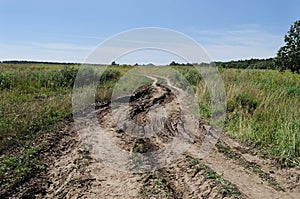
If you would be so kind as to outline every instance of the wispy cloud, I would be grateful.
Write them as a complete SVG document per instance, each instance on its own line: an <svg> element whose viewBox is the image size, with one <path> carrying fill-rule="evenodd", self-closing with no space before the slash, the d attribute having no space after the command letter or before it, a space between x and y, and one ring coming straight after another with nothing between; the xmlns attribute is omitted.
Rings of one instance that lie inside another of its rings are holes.
<svg viewBox="0 0 300 199"><path fill-rule="evenodd" d="M65 37L74 38L88 39L95 40L104 40L108 38L104 37L91 35L64 35Z"/></svg>
<svg viewBox="0 0 300 199"><path fill-rule="evenodd" d="M214 60L244 59L253 57L257 58L270 57L275 56L278 49L282 44L282 36L278 35L265 31L263 27L253 24L246 24L233 27L231 29L216 31L217 30L194 31L195 39L204 46Z"/></svg>
<svg viewBox="0 0 300 199"><path fill-rule="evenodd" d="M41 48L55 50L68 50L75 51L73 50L87 51L91 50L93 47L94 46L77 45L78 44L66 43L32 43L32 45Z"/></svg>
<svg viewBox="0 0 300 199"><path fill-rule="evenodd" d="M46 61L79 62L83 62L88 53L92 50L94 46L81 45L70 43L35 43L25 42L23 43L17 43L19 44L11 43L4 43L0 44L0 60L35 60Z"/></svg>

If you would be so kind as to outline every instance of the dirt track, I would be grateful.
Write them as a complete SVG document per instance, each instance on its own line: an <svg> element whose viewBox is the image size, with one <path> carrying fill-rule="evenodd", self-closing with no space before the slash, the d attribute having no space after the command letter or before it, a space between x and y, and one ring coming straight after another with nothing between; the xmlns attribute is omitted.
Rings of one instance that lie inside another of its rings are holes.
<svg viewBox="0 0 300 199"><path fill-rule="evenodd" d="M142 173L132 173L119 171L110 167L95 156L97 148L88 151L82 144L83 137L79 135L73 122L68 123L65 128L60 132L62 136L53 147L52 151L47 154L49 162L47 173L41 176L39 191L35 192L24 187L14 197L28 196L29 192L31 197L42 198L235 198L300 198L300 172L296 169L279 169L272 160L265 159L253 150L223 135L223 133L217 144L205 158L199 160L197 150L203 144L204 136L209 133L214 134L214 129L202 124L191 135L189 129L193 126L185 126L187 118L182 116L183 111L180 105L180 90L167 81L168 87L157 85L156 77L148 77L154 80L153 84L138 91L129 99L129 106L124 108L122 100L116 103L116 108L114 113L109 103L100 105L94 113L97 117L101 127L107 136L118 147L129 154L138 153L145 153L159 150L167 146L175 137L179 137L182 141L192 144L190 148L176 160L162 168L156 168L160 160L149 161L150 172ZM147 135L151 130L160 129L157 133L146 138L138 138L125 132L130 131L134 134L140 132L139 125L144 127L143 135ZM119 118L123 120L128 120L124 129L120 129L113 116L117 113L121 114ZM98 135L94 135L91 127L86 136L96 139ZM81 122L90 123L89 117L85 114ZM153 118L161 118L161 115L166 115L165 119L153 122ZM121 113L130 112L130 117L123 117ZM225 182L228 186L222 186L221 179ZM129 169L137 165L133 164L128 166ZM154 128L146 130L147 125ZM35 182L29 186L38 186ZM211 171L217 172L218 178ZM166 113L160 112L163 107Z"/></svg>

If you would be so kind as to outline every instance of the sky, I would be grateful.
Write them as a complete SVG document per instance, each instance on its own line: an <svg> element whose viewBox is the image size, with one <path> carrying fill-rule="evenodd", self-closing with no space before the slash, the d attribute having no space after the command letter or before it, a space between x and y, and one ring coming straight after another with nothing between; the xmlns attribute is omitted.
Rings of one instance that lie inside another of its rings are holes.
<svg viewBox="0 0 300 199"><path fill-rule="evenodd" d="M276 56L277 50L284 44L283 39L293 22L300 19L300 0L294 0L214 0L118 0L84 0L0 0L0 60L25 60L71 62L84 62L91 53L100 44L113 36L132 29L147 27L165 28L180 32L195 41L203 47L212 60L217 61L235 60L253 58L267 58ZM167 56L165 52L148 52L132 54L118 60L122 62L140 62L163 63L175 57Z"/></svg>

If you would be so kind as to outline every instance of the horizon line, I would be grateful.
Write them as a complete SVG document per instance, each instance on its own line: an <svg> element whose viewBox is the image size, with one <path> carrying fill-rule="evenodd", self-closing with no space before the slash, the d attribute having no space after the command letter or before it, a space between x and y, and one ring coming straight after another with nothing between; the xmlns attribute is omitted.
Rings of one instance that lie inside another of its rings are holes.
<svg viewBox="0 0 300 199"><path fill-rule="evenodd" d="M77 65L84 64L88 64L107 65L112 63L86 63L82 62L64 61L58 61L34 60L27 60L19 59L21 60L15 59L11 59L9 60L0 60L0 63L10 63L17 62L14 64L24 64L28 63L45 64L65 64L74 65L79 64ZM264 60L273 59L277 56L274 57L258 58L251 57L253 58L249 58L233 59L224 61L218 60L213 60L209 63L216 62L227 62L238 61L257 60ZM115 63L118 65L136 65L134 64L143 65L151 65L149 64L157 65L150 62L148 63L134 63L136 64L128 63ZM174 61L179 64L202 64L206 62L197 63L181 62L176 62L175 60L171 60L169 63L169 64ZM167 65L165 64L158 64L161 65Z"/></svg>

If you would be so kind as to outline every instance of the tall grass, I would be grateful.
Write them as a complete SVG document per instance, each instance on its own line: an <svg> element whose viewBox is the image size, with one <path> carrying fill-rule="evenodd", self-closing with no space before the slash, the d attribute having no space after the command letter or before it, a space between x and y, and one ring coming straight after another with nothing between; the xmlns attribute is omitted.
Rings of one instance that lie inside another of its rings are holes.
<svg viewBox="0 0 300 199"><path fill-rule="evenodd" d="M71 114L71 99L72 91L78 70L77 68L66 66L54 69L34 69L26 70L24 65L19 65L23 70L16 70L15 66L10 70L0 71L0 94L1 100L0 105L0 153L4 153L4 151L11 150L10 145L21 146L30 139L27 139L42 131L46 131L50 125L55 125L58 121ZM98 89L96 101L102 101L108 99L111 95L114 85L121 76L121 70L123 73L127 69L118 70L109 68L100 76L92 69L88 73L89 76L84 78L98 78Z"/></svg>
<svg viewBox="0 0 300 199"><path fill-rule="evenodd" d="M227 98L227 103L228 107L227 112L226 127L225 129L228 134L236 138L253 143L259 148L264 149L265 154L276 157L284 163L291 164L295 164L299 165L300 159L300 103L299 98L300 80L300 76L288 72L282 73L275 71L237 70L233 69L223 70L222 75L226 84Z"/></svg>

